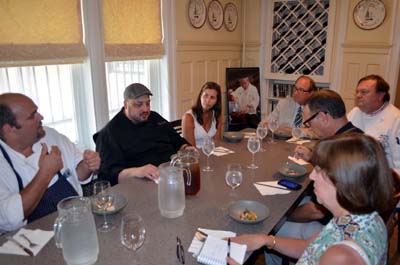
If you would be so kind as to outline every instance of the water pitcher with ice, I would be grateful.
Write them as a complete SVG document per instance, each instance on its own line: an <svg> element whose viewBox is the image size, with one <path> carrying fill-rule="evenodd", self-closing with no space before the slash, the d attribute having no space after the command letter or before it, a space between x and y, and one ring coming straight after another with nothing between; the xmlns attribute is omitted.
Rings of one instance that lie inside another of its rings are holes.
<svg viewBox="0 0 400 265"><path fill-rule="evenodd" d="M158 186L158 204L161 215L168 218L175 218L180 216L183 214L185 206L185 188L183 174L184 169L177 167L172 166L169 162L159 165L160 178Z"/></svg>
<svg viewBox="0 0 400 265"><path fill-rule="evenodd" d="M68 265L88 265L95 264L98 258L99 251L99 247L96 229L93 215L91 210L90 199L85 197L72 196L64 199L57 204L58 214L59 215L54 224L55 238L55 242L57 247L62 249L63 256L65 261Z"/></svg>

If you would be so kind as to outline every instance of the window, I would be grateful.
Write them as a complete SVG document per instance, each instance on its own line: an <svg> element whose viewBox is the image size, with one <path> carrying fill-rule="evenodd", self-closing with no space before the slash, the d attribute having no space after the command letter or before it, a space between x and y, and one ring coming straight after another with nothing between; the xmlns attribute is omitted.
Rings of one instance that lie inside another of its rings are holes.
<svg viewBox="0 0 400 265"><path fill-rule="evenodd" d="M97 61L86 61L81 64L69 64L33 66L0 67L0 93L9 92L23 93L31 98L39 106L39 111L44 117L43 124L54 128L82 147L95 147L91 136L103 126L95 122L96 115L100 115L95 107L96 105L108 109L101 112L109 114L107 118L103 113L104 120L109 120L123 107L123 92L126 86L134 82L142 83L150 88L154 96L152 100L152 109L168 118L167 108L162 105L161 88L167 85L161 82L161 64L165 65L164 59L134 60L128 61L117 61L113 62ZM104 76L104 71L99 71L94 75L92 71L87 69L89 65L96 68L96 64L105 64L107 92L101 93L96 86L92 87L93 79L97 78L99 74ZM95 1L82 0L82 14L88 15L88 10L99 4ZM93 49L89 40L85 45L88 50ZM85 18L82 25L87 29L86 20ZM168 98L163 101L168 105ZM108 106L103 103L108 102Z"/></svg>

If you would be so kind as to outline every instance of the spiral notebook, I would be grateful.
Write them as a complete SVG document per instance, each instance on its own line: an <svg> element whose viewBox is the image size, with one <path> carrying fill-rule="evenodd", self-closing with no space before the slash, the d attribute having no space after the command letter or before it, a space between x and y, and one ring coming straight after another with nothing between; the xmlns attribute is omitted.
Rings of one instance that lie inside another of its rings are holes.
<svg viewBox="0 0 400 265"><path fill-rule="evenodd" d="M197 261L203 264L210 265L226 265L226 259L228 251L228 244L226 240L221 239L208 235L208 236L197 258ZM243 264L247 246L235 243L232 242L230 246L230 257L232 258L241 264Z"/></svg>

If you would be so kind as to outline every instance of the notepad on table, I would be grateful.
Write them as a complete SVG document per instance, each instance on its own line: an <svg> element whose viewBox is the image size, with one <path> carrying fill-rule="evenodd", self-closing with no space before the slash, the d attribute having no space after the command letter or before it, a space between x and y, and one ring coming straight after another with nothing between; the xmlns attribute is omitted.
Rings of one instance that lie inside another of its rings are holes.
<svg viewBox="0 0 400 265"><path fill-rule="evenodd" d="M208 236L197 258L198 262L209 265L226 265L226 259L228 251L228 245L227 241L219 238L208 235ZM230 257L241 264L243 264L247 246L231 242L230 247Z"/></svg>

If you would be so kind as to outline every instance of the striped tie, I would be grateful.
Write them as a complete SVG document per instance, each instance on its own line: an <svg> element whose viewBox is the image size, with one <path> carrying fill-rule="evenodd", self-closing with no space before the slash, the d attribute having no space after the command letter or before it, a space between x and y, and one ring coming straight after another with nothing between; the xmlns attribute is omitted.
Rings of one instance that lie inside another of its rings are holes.
<svg viewBox="0 0 400 265"><path fill-rule="evenodd" d="M297 110L297 111L294 122L294 127L299 128L301 127L302 123L302 108L300 105Z"/></svg>

